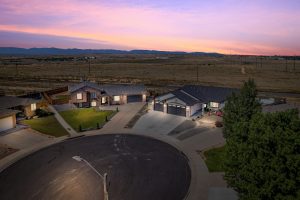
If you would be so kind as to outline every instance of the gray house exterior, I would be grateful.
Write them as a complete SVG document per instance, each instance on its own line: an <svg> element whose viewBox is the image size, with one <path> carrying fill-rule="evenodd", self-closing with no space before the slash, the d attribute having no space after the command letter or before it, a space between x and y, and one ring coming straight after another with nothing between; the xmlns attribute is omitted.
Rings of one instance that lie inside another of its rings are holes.
<svg viewBox="0 0 300 200"><path fill-rule="evenodd" d="M70 97L69 103L73 103L78 107L96 107L108 105L120 105L135 102L146 102L146 95L147 93L145 87L142 85L124 85L120 84L116 85L99 85L95 83L85 81L75 85L69 87L69 91Z"/></svg>
<svg viewBox="0 0 300 200"><path fill-rule="evenodd" d="M223 108L226 100L228 96L235 92L240 91L237 89L220 87L216 87L195 85L187 85L179 89L157 97L154 99L151 106L153 110L175 115L187 117L191 117L195 115L203 113L205 107L206 108L212 110L219 110Z"/></svg>

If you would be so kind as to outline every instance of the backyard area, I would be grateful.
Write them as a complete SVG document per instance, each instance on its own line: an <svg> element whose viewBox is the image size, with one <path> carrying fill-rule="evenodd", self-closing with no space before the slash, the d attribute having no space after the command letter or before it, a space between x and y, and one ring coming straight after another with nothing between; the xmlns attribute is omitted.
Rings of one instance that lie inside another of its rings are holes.
<svg viewBox="0 0 300 200"><path fill-rule="evenodd" d="M33 129L44 134L50 135L51 136L58 137L68 135L68 133L59 123L53 115L45 117L44 117L27 120L22 121L22 123L28 125Z"/></svg>
<svg viewBox="0 0 300 200"><path fill-rule="evenodd" d="M92 108L82 108L80 109L76 109L64 111L60 112L60 114L71 127L78 132L85 130L99 128L105 124L107 118L108 121L115 113L115 111L105 110L98 111Z"/></svg>
<svg viewBox="0 0 300 200"><path fill-rule="evenodd" d="M210 172L224 172L223 167L225 152L225 146L220 147L216 148L215 148L208 150L204 152L205 162Z"/></svg>

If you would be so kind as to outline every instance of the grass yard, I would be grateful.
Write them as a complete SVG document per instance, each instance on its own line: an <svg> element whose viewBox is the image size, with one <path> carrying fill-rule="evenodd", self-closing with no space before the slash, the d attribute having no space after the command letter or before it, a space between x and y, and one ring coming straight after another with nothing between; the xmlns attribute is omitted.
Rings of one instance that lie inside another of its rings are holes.
<svg viewBox="0 0 300 200"><path fill-rule="evenodd" d="M223 166L225 155L225 146L221 147L215 148L204 152L205 160L205 162L210 172L223 172Z"/></svg>
<svg viewBox="0 0 300 200"><path fill-rule="evenodd" d="M82 109L78 109L65 111L60 112L60 114L71 127L75 130L79 132L79 128L80 124L83 130L88 129L92 129L97 128L97 124L98 122L101 127L105 122L106 117L107 115L108 119L116 112L112 111L97 111L92 108L80 108Z"/></svg>
<svg viewBox="0 0 300 200"><path fill-rule="evenodd" d="M68 135L68 133L59 123L54 116L49 116L45 117L27 120L22 121L22 123L28 125L33 129L39 132L56 137L58 137Z"/></svg>

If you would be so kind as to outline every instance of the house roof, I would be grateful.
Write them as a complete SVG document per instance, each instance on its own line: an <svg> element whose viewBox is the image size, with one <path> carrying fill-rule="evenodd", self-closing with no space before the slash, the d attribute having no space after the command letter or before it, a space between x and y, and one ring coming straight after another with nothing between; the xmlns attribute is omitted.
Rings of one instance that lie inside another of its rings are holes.
<svg viewBox="0 0 300 200"><path fill-rule="evenodd" d="M28 98L23 98L12 96L1 96L0 99L0 109L7 109L19 106L25 106L30 105L30 104L39 102L39 100Z"/></svg>
<svg viewBox="0 0 300 200"><path fill-rule="evenodd" d="M195 105L195 104L200 102L199 100L183 91L179 89L179 90L172 91L171 93L177 98L186 103L187 106L190 106Z"/></svg>
<svg viewBox="0 0 300 200"><path fill-rule="evenodd" d="M97 90L102 90L102 88L97 84L92 82L86 81L84 81L80 83L72 86L69 86L69 92L74 92L84 87L88 87L93 88Z"/></svg>
<svg viewBox="0 0 300 200"><path fill-rule="evenodd" d="M187 85L182 88L182 90L185 92L195 97L201 101L204 102L221 102L225 101L228 96L235 92L236 92L240 91L238 89L221 87L204 86L196 85Z"/></svg>
<svg viewBox="0 0 300 200"><path fill-rule="evenodd" d="M0 109L0 117L4 117L12 115L18 113L19 111L8 109Z"/></svg>
<svg viewBox="0 0 300 200"><path fill-rule="evenodd" d="M142 94L146 92L146 89L144 85L127 85L118 84L114 85L102 85L100 86L102 90L106 92L106 94L113 96L116 95L133 95Z"/></svg>
<svg viewBox="0 0 300 200"><path fill-rule="evenodd" d="M128 85L123 84L99 85L95 83L87 81L83 81L85 82L82 82L73 86L69 86L69 92L74 92L84 87L90 87L100 91L104 91L107 95L112 95L110 96L117 95L130 95L141 94L146 92L146 89L144 85L132 85L126 84Z"/></svg>

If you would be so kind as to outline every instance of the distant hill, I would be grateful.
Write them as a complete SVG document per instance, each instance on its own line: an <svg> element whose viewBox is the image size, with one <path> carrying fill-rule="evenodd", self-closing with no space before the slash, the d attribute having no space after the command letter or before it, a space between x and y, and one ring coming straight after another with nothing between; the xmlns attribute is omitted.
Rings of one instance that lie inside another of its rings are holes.
<svg viewBox="0 0 300 200"><path fill-rule="evenodd" d="M25 49L27 48L5 47L0 47L0 55L25 55L23 56L30 55L71 55L92 54L162 54L166 55L167 54L180 55L185 54L202 55L213 56L218 57L223 55L218 53L194 52L190 53L186 52L176 51L167 51L145 50L132 50L128 51L124 50L104 49L71 49L49 48L33 48Z"/></svg>

